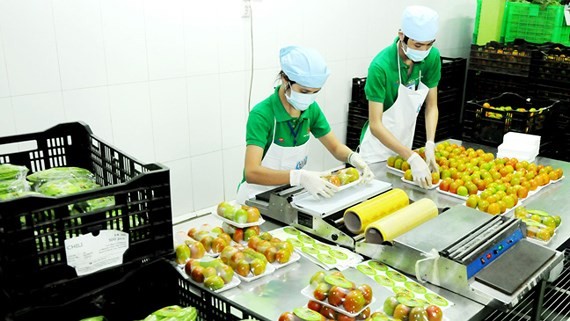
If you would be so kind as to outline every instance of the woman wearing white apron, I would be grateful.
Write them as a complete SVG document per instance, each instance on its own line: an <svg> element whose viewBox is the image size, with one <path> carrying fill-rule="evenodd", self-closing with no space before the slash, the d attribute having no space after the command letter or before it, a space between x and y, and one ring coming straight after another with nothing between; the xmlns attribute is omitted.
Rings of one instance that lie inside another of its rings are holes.
<svg viewBox="0 0 570 321"><path fill-rule="evenodd" d="M282 85L277 87L272 95L255 106L249 114L247 126L244 178L238 189L237 202L243 204L249 198L280 185L289 184L293 186L301 185L315 197L331 197L339 188L321 178L322 173L303 170L308 158L308 141L312 133L337 160L351 164L363 173L363 180L367 181L373 178L373 174L358 153L354 152L336 138L319 106L315 101L316 96L328 77L329 71L324 60L315 50L294 46L280 49L280 61L282 70L280 74Z"/></svg>
<svg viewBox="0 0 570 321"><path fill-rule="evenodd" d="M388 157L397 153L407 160L410 165L415 182L425 188L431 187L431 171L439 171L435 158L435 147L434 140L438 117L437 96L437 87L441 74L441 62L439 52L433 45L437 31L438 14L431 9L421 6L410 6L405 9L402 19L402 28L393 44L380 52L374 59L369 68L365 89L366 95L369 102L369 120L363 128L361 137L360 152L365 162L372 163L385 161ZM426 104L425 116L427 141L425 146L426 162L411 149L414 135L417 116L425 100Z"/></svg>

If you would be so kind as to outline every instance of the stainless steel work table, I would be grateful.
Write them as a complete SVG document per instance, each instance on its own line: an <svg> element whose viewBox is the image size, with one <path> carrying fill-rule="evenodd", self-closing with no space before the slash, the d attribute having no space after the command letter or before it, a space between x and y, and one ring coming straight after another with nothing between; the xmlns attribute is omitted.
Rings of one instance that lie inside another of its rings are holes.
<svg viewBox="0 0 570 321"><path fill-rule="evenodd" d="M321 268L303 257L299 261L276 271L270 275L249 283L243 281L239 287L222 292L220 295L263 316L269 320L277 320L280 314L286 311L291 311L295 308L306 305L309 299L302 295L301 291L309 282L311 276ZM562 224L548 247L556 249L570 237L570 206L567 199L570 195L570 183L565 179L560 182L552 185L524 201L524 205L558 214L562 217ZM440 193L435 190L425 190L402 182L399 175L394 173L386 168L385 162L370 166L377 179L392 183L393 188L402 188L413 201L423 198L430 198L437 204L440 209L461 204L461 200ZM490 308L449 291L427 283L426 287L452 301L455 305L443 311L448 321L461 320L481 320L491 312ZM382 310L383 301L393 293L355 269L351 268L342 272L350 279L357 283L368 283L373 289L374 296L376 300L371 306L371 312ZM186 230L190 227L206 222L215 224L221 222L209 215L175 227L175 231ZM570 172L570 163L538 157L535 162L556 167L562 167L567 176ZM486 151L495 153L496 149L490 147L473 144L465 143L465 147L482 148ZM262 230L270 230L281 227L270 220L262 225Z"/></svg>

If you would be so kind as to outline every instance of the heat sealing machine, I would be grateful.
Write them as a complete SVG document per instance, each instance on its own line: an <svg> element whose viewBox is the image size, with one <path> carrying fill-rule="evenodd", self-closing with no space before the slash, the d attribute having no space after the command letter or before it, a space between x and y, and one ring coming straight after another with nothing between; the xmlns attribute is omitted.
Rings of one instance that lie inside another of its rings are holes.
<svg viewBox="0 0 570 321"><path fill-rule="evenodd" d="M376 259L405 273L416 276L418 280L431 283L471 299L482 304L503 308L511 308L540 281L546 279L555 279L562 270L563 253L550 249L542 244L534 243L525 238L525 225L520 220L503 216L493 216L462 205L457 205L442 213L435 218L395 238L392 243L376 244L361 242L356 243L356 251L371 258Z"/></svg>
<svg viewBox="0 0 570 321"><path fill-rule="evenodd" d="M355 250L356 242L363 239L365 235L353 235L345 228L343 216L346 209L383 193L391 189L392 184L377 180L373 180L366 184L360 184L342 189L329 199L315 199L301 187L281 186L260 194L246 201L247 205L257 207L264 217L292 226L317 237L350 249Z"/></svg>

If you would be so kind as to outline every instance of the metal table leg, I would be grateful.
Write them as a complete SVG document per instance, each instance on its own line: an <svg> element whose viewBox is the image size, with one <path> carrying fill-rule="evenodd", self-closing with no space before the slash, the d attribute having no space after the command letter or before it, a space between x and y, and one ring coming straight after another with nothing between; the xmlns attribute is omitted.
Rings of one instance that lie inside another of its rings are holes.
<svg viewBox="0 0 570 321"><path fill-rule="evenodd" d="M543 308L544 297L544 293L546 288L546 280L542 279L539 283L535 289L534 296L534 303L532 311L531 320L538 321L540 321Z"/></svg>

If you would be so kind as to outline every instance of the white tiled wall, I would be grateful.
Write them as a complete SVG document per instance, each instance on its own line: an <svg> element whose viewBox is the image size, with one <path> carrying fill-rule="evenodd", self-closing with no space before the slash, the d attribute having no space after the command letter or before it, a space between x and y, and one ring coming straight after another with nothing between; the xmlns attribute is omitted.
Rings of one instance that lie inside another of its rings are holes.
<svg viewBox="0 0 570 321"><path fill-rule="evenodd" d="M250 19L242 17L244 0L0 0L0 136L43 130L61 122L81 120L89 124L96 135L144 162L159 162L171 168L173 206L174 214L179 216L212 206L224 199L234 199L237 184L241 180L245 147L244 141L250 78L251 48ZM286 1L252 0L253 12L254 76L251 97L252 105L271 94L279 68L278 51L280 47L293 44L310 46L319 50L328 62L332 74L318 99L337 137L344 142L352 78L366 76L368 64L377 52L390 43L396 35L402 9L411 3L431 6L440 13L442 26L436 43L444 56L455 57L466 56L469 48L476 5L472 0L406 0L402 1L358 0L290 0ZM310 169L331 168L340 165L316 140L312 140L309 164Z"/></svg>

